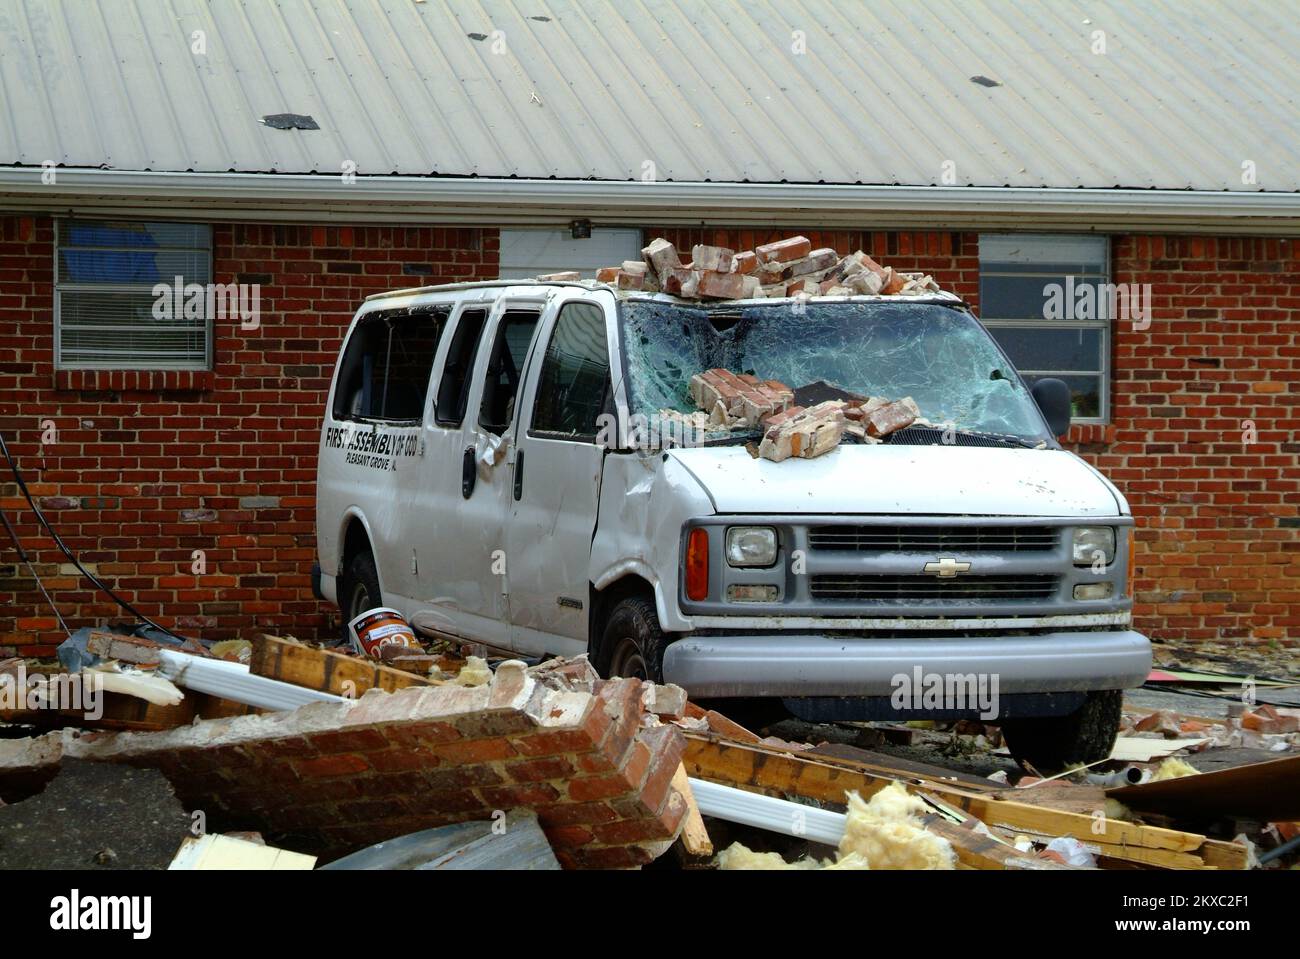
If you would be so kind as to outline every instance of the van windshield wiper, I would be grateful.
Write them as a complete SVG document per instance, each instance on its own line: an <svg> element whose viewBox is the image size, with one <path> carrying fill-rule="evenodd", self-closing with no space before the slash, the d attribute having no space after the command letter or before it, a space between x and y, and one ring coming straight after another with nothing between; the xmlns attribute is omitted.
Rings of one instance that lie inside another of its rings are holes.
<svg viewBox="0 0 1300 959"><path fill-rule="evenodd" d="M1031 440L1020 436L936 425L929 426L912 426L891 434L884 439L885 444L895 442L901 435L923 430L929 434L941 436L948 432L958 435L966 436L1014 447L1030 449L1048 448L1045 440ZM929 445L956 445L943 443L941 439ZM898 445L909 445L903 442Z"/></svg>

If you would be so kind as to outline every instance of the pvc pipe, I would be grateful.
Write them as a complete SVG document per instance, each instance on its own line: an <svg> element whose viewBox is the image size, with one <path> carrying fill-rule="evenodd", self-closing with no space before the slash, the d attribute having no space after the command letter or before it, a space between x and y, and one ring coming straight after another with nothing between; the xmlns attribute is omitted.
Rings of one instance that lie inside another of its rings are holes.
<svg viewBox="0 0 1300 959"><path fill-rule="evenodd" d="M689 783L701 813L717 818L833 846L837 846L845 831L847 815L773 797L763 795L690 777Z"/></svg>
<svg viewBox="0 0 1300 959"><path fill-rule="evenodd" d="M343 697L252 674L247 665L167 650L161 650L158 673L176 684L192 690L260 708L274 710L290 710L312 702L345 702Z"/></svg>

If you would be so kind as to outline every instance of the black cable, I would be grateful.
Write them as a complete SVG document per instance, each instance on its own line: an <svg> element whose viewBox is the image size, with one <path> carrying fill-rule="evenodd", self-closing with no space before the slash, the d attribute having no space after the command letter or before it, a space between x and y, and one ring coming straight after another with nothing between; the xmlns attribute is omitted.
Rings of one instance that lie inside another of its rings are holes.
<svg viewBox="0 0 1300 959"><path fill-rule="evenodd" d="M28 555L24 549L15 530L4 511L0 509L0 520L14 545L16 551L21 562L27 567L40 591L53 611L61 627L66 635L70 636L71 632L63 618L60 611L47 591Z"/></svg>
<svg viewBox="0 0 1300 959"><path fill-rule="evenodd" d="M112 599L122 608L153 629L184 641L189 639L155 622L119 596L85 567L66 545L45 517L35 502L9 450L2 434L0 434L0 450L8 464L21 493L42 526L50 536L63 554L93 585Z"/></svg>

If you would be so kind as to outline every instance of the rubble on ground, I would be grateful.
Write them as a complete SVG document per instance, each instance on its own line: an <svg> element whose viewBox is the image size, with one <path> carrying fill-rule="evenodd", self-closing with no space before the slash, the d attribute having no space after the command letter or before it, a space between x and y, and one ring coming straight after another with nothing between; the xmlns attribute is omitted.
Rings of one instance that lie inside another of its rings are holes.
<svg viewBox="0 0 1300 959"><path fill-rule="evenodd" d="M504 868L634 868L675 849L679 863L692 868L947 868L1008 869L1133 868L1243 869L1271 856L1270 869L1288 862L1285 844L1300 832L1300 733L1287 732L1300 710L1287 705L1226 703L1220 719L1128 706L1112 760L1049 777L1022 772L1001 752L998 726L978 720L776 726L764 735L690 701L682 688L630 679L600 680L584 656L529 665L448 641L422 641L414 648L375 647L375 656L268 635L222 647L159 643L144 637L107 633L78 646L74 660L92 676L124 669L171 676L184 698L180 704L157 704L129 693L107 692L104 716L96 721L47 709L4 713L0 721L38 724L27 735L0 740L0 828L44 804L64 802L64 779L81 775L151 777L174 798L177 828L196 809L208 816L207 831L225 837L197 843L164 828L145 866L212 869L234 861L251 868L349 867L395 853L394 868L456 868L457 862ZM797 411L782 385L713 375L695 384L696 400L724 405L728 415L753 416L760 395L771 419ZM172 668L179 656L237 678L224 688L231 701L189 686L191 671ZM536 823L511 845L482 845L500 808ZM295 708L253 706L238 697L264 687L307 694L320 700ZM127 845L96 838L74 853L97 864L127 859ZM824 739L834 728L869 749ZM63 668L17 661L51 679ZM102 806L114 795L91 787L84 793ZM40 866L49 852L37 850L22 863ZM1245 765L1219 760L1252 749ZM100 818L110 831L130 817ZM123 786L118 801L129 803L135 788ZM872 405L858 422L893 402ZM833 412L849 424L842 400ZM776 803L779 816L754 805ZM802 817L817 827L804 835Z"/></svg>
<svg viewBox="0 0 1300 959"><path fill-rule="evenodd" d="M722 301L727 300L820 296L897 295L913 296L941 292L939 284L929 274L899 271L881 265L861 250L842 256L831 247L813 249L808 237L795 236L744 251L706 244L693 245L689 262L683 262L677 248L665 238L655 238L642 251L642 261L624 261L621 265L599 268L595 278L624 292L663 293L685 299ZM537 276L543 282L575 282L582 276L575 270Z"/></svg>

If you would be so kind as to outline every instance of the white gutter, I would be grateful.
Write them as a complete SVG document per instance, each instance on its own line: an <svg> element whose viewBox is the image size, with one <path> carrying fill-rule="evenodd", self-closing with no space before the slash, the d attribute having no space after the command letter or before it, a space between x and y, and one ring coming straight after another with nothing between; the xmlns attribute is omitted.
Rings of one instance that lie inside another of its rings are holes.
<svg viewBox="0 0 1300 959"><path fill-rule="evenodd" d="M833 846L837 846L845 831L847 815L694 778L689 778L689 785L701 813L716 818Z"/></svg>
<svg viewBox="0 0 1300 959"><path fill-rule="evenodd" d="M44 184L40 168L0 168L0 211L128 215L299 222L471 223L477 225L561 225L580 217L598 224L666 225L681 224L852 227L860 229L907 227L933 229L1000 228L1283 234L1300 233L1300 193L1170 190L800 184L537 180L526 179L359 176L348 185L339 176L241 173L166 173L85 169L55 169L55 183Z"/></svg>
<svg viewBox="0 0 1300 959"><path fill-rule="evenodd" d="M247 665L216 659L200 657L168 650L160 650L158 674L182 687L259 708L273 710L291 710L313 702L344 702L343 697L252 674Z"/></svg>

